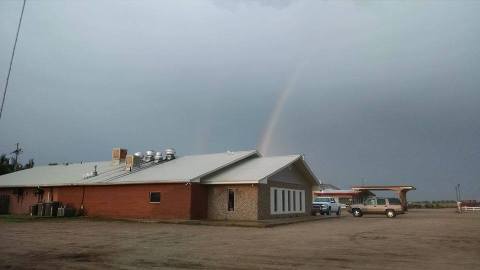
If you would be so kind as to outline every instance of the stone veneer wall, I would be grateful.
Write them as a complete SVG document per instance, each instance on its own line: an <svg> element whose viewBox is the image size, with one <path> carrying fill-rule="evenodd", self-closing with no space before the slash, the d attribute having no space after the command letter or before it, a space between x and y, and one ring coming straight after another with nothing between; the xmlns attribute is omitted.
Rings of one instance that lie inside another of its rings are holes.
<svg viewBox="0 0 480 270"><path fill-rule="evenodd" d="M208 219L217 220L258 220L258 185L246 184L242 185L212 185L208 187ZM235 193L235 204L234 211L228 211L228 189L233 189Z"/></svg>
<svg viewBox="0 0 480 270"><path fill-rule="evenodd" d="M258 196L259 200L258 207L258 219L262 219L283 218L290 217L303 216L310 215L311 211L312 194L312 190L310 185L304 184L297 184L280 182L268 181L268 184L259 185L258 192L259 192ZM270 215L270 188L274 187L294 189L305 190L305 211L302 213L296 213L280 214Z"/></svg>

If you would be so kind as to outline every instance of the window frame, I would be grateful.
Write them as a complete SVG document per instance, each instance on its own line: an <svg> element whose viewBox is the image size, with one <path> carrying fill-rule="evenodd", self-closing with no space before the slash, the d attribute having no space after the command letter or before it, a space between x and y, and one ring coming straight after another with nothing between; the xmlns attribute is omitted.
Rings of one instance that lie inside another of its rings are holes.
<svg viewBox="0 0 480 270"><path fill-rule="evenodd" d="M387 200L384 198L377 198L376 201L377 205L379 205L383 206L387 205ZM379 201L382 202L383 200L383 203L379 203Z"/></svg>
<svg viewBox="0 0 480 270"><path fill-rule="evenodd" d="M235 193L234 189L228 188L227 191L227 211L230 212L234 212L235 210ZM232 200L230 199L232 198ZM232 197L231 196L232 194Z"/></svg>
<svg viewBox="0 0 480 270"><path fill-rule="evenodd" d="M299 211L302 212L304 211L303 207L304 201L303 191L299 191Z"/></svg>
<svg viewBox="0 0 480 270"><path fill-rule="evenodd" d="M161 202L161 192L159 191L150 191L149 194L149 203L154 204L160 204ZM152 194L156 194L154 193L158 193L158 201L152 201Z"/></svg>
<svg viewBox="0 0 480 270"><path fill-rule="evenodd" d="M274 193L274 199L273 197L274 202L273 200L274 204L273 206L274 211L272 212L277 213L278 211L278 189L273 189Z"/></svg>
<svg viewBox="0 0 480 270"><path fill-rule="evenodd" d="M297 194L296 190L293 190L293 211L295 212L299 211L297 210L296 197L296 192Z"/></svg>
<svg viewBox="0 0 480 270"><path fill-rule="evenodd" d="M306 205L305 198L306 191L301 189L289 188L274 187L270 187L270 215L295 214L304 214L306 210Z"/></svg>

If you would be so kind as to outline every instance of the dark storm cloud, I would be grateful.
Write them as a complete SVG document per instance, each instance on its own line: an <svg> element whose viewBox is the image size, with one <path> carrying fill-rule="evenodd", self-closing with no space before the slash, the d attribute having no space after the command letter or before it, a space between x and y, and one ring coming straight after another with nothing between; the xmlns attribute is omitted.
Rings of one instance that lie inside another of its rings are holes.
<svg viewBox="0 0 480 270"><path fill-rule="evenodd" d="M132 151L173 146L182 154L256 148L265 131L278 98L290 81L298 66L302 65L290 94L283 104L273 134L268 154L305 153L311 166L320 178L343 187L361 183L362 177L367 184L404 183L416 185L419 190L411 194L412 199L433 199L454 198L453 184L461 183L466 197L479 199L480 193L480 119L480 78L477 73L480 68L480 3L475 1L454 2L423 1L381 2L360 1L206 1L28 1L8 93L4 117L0 122L0 152L9 152L17 141L25 147L24 159L33 157L41 164L52 162L109 159L111 146L123 146ZM6 73L22 1L1 1L0 6L0 75Z"/></svg>

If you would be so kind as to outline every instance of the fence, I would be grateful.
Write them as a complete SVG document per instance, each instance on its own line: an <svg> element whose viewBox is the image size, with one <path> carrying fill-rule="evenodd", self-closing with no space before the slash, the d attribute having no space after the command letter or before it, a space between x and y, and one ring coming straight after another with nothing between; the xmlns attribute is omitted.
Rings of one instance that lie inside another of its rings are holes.
<svg viewBox="0 0 480 270"><path fill-rule="evenodd" d="M480 207L462 206L464 207L461 207L461 211L463 212L472 211L480 211Z"/></svg>

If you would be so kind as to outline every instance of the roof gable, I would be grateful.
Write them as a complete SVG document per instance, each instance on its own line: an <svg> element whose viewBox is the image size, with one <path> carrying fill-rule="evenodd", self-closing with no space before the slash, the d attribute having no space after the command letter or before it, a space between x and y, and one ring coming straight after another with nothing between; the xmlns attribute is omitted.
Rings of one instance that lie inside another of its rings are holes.
<svg viewBox="0 0 480 270"><path fill-rule="evenodd" d="M317 184L318 181L304 161L302 155L288 155L286 156L259 157L246 160L231 168L226 169L210 176L201 179L201 183L206 184L226 184L249 183L258 183L274 175L289 166L294 165L298 167L302 173L306 174L313 184Z"/></svg>

